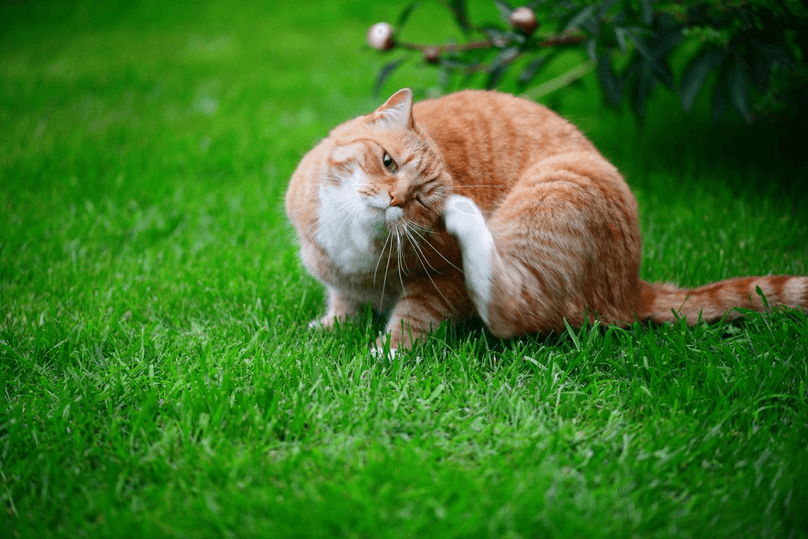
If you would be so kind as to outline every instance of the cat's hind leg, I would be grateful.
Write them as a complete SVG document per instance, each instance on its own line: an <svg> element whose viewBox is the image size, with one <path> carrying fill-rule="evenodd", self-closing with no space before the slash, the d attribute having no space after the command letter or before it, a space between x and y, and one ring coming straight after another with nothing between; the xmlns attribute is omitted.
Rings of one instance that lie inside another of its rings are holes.
<svg viewBox="0 0 808 539"><path fill-rule="evenodd" d="M575 327L597 317L606 322L631 322L639 292L640 243L636 215L636 202L617 171L603 159L584 159L577 155L549 159L527 170L487 219L470 199L457 195L450 197L443 211L447 231L456 237L461 248L466 286L478 312L492 333L504 337L563 328L565 319Z"/></svg>

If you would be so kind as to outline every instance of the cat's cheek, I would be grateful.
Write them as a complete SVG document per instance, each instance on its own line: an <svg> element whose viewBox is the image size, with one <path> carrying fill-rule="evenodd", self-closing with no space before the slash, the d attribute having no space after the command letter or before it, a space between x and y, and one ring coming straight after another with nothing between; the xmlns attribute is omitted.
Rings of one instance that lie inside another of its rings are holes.
<svg viewBox="0 0 808 539"><path fill-rule="evenodd" d="M340 188L321 188L318 221L322 224L315 233L316 241L327 254L330 261L342 272L349 273L372 271L378 260L374 253L373 243L384 233L385 218L384 213L374 206L369 206L360 196L353 185L347 185ZM361 174L357 173L350 181L354 184L363 180Z"/></svg>
<svg viewBox="0 0 808 539"><path fill-rule="evenodd" d="M419 226L424 229L434 230L437 229L443 229L443 224L441 218L441 210L433 205L422 206L415 211L413 221Z"/></svg>

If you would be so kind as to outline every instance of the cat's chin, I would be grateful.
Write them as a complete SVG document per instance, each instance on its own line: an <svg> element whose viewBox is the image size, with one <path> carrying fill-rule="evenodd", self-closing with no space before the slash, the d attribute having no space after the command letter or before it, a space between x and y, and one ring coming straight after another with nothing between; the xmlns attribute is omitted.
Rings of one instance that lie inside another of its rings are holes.
<svg viewBox="0 0 808 539"><path fill-rule="evenodd" d="M385 211L385 222L388 228L395 226L403 217L404 213L402 208L397 206L389 206Z"/></svg>

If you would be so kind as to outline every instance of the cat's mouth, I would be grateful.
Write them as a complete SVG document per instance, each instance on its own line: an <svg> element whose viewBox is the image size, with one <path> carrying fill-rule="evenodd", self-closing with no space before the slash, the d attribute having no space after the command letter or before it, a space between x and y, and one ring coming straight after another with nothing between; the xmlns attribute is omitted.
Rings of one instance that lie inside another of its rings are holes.
<svg viewBox="0 0 808 539"><path fill-rule="evenodd" d="M420 243L420 240L431 235L432 229L429 227L420 226L407 217L403 208L398 205L387 205L383 207L373 204L367 204L373 215L373 226L377 232L379 240L383 240L390 236L397 236L402 235L409 238L414 242Z"/></svg>

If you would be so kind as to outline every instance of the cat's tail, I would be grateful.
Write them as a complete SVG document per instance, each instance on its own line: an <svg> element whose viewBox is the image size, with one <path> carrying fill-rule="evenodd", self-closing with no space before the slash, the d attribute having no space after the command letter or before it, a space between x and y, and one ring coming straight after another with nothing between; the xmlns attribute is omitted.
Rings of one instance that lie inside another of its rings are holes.
<svg viewBox="0 0 808 539"><path fill-rule="evenodd" d="M652 321L658 323L673 321L678 317L686 317L688 325L695 325L699 319L709 322L717 321L726 315L727 321L743 316L741 312L732 309L737 307L760 311L764 311L776 305L782 305L794 308L801 308L804 312L808 312L808 277L798 276L763 276L734 278L691 289L681 289L671 285L641 282L641 306L637 315L641 321ZM758 287L765 297L761 297Z"/></svg>

